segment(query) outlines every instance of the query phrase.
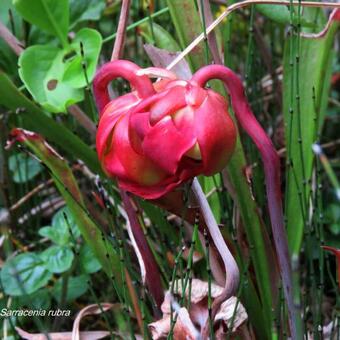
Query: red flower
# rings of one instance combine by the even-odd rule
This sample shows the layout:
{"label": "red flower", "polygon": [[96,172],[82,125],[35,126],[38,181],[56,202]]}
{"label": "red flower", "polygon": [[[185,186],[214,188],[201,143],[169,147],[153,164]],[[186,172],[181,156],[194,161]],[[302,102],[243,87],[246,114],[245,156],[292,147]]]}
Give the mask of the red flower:
{"label": "red flower", "polygon": [[[97,152],[103,168],[108,175],[116,178],[122,188],[135,194],[148,199],[155,199],[170,191],[185,181],[199,174],[212,175],[222,170],[226,165],[234,149],[236,138],[236,130],[233,122],[229,115],[227,104],[224,98],[215,92],[201,87],[194,81],[186,81],[175,79],[161,81],[154,84],[144,75],[139,75],[139,67],[130,62],[121,60],[106,64],[98,72],[94,81],[94,92],[100,112],[100,119],[97,136]],[[107,84],[116,77],[122,77],[128,79],[136,91],[110,101],[107,91]]]}

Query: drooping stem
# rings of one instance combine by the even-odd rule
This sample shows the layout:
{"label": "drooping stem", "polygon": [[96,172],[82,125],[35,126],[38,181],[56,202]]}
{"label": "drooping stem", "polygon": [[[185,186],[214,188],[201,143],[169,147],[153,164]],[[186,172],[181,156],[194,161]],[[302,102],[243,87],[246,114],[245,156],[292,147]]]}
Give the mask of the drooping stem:
{"label": "drooping stem", "polygon": [[112,81],[117,78],[123,78],[130,82],[131,86],[136,90],[138,95],[142,98],[149,97],[155,93],[152,83],[148,77],[144,75],[138,75],[136,74],[140,67],[133,63],[129,61],[123,60],[115,60],[104,65],[98,70],[93,82],[93,86],[94,94],[96,102],[99,112],[102,112],[103,108],[110,102],[110,98],[108,90],[108,84]]}
{"label": "drooping stem", "polygon": [[292,273],[287,239],[285,230],[281,197],[280,178],[280,164],[278,155],[271,141],[256,119],[248,104],[242,83],[238,76],[228,68],[220,65],[212,65],[202,68],[196,72],[191,80],[204,88],[206,82],[212,79],[219,79],[224,82],[230,95],[233,108],[236,117],[243,129],[247,132],[254,142],[259,150],[263,161],[264,167],[268,205],[273,234],[284,291],[287,303],[289,320],[293,340],[297,339],[299,331],[294,321],[297,317],[293,301],[292,280]]}
{"label": "drooping stem", "polygon": [[[199,205],[202,214],[212,239],[224,263],[226,274],[225,286],[222,294],[215,299],[212,306],[212,313],[211,318],[213,321],[219,308],[222,303],[233,295],[234,295],[237,289],[239,281],[239,270],[236,262],[228,248],[220,231],[210,207],[205,195],[196,177],[192,185],[192,189]],[[204,337],[208,335],[209,329],[209,323],[207,322],[202,332]]]}
{"label": "drooping stem", "polygon": [[150,292],[159,308],[163,301],[163,291],[159,269],[153,254],[150,249],[137,216],[136,212],[133,207],[129,196],[126,191],[120,189],[120,193],[130,224],[134,239],[136,243],[138,250],[143,262],[145,273],[145,280]]}

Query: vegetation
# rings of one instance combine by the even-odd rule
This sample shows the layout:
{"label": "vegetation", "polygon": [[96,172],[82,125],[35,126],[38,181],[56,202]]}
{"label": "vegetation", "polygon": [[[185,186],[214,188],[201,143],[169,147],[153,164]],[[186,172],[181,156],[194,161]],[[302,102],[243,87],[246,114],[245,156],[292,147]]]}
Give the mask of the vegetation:
{"label": "vegetation", "polygon": [[[32,338],[36,332],[51,339],[81,335],[85,338],[195,339],[200,337],[214,339],[338,339],[340,335],[340,263],[340,231],[339,140],[340,74],[338,30],[340,18],[339,3],[272,1],[168,0],[123,1],[115,0],[1,0],[0,15],[0,331],[3,339]],[[145,69],[142,78],[172,78],[171,70],[180,79],[190,80],[193,73],[198,85],[220,93],[228,102],[237,133],[225,152],[232,155],[225,168],[212,176],[204,176],[193,168],[180,186],[165,195],[146,195],[123,184],[126,177],[116,179],[104,162],[115,135],[105,136],[105,148],[96,150],[96,135],[102,109],[93,81],[99,67],[117,59],[126,59]],[[201,68],[211,64],[223,64],[239,76],[212,76],[204,78]],[[112,99],[132,91],[127,79],[112,80],[108,91]],[[244,85],[248,103],[260,125],[249,116],[240,116],[240,108],[246,102],[242,92],[232,89]],[[279,155],[279,163],[275,164],[270,143],[267,134]],[[202,161],[200,150],[194,149],[189,156]],[[215,111],[206,114],[218,120],[218,105],[214,102]],[[171,161],[165,152],[158,157]],[[177,97],[168,102],[170,106],[179,101]],[[137,177],[147,175],[140,169]],[[221,170],[209,164],[208,169]]]}

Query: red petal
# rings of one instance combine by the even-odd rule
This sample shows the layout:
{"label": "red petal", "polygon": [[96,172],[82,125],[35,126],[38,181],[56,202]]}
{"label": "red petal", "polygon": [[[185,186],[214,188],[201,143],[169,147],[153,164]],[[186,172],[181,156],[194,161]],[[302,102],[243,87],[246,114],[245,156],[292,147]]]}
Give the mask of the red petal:
{"label": "red petal", "polygon": [[193,113],[191,108],[188,106],[175,114],[180,116],[181,123],[179,124],[175,123],[173,119],[169,115],[161,120],[149,130],[142,142],[142,147],[146,156],[151,159],[163,170],[170,174],[175,174],[178,168],[178,164],[183,156],[196,142],[196,140],[193,129]]}
{"label": "red petal", "polygon": [[204,166],[204,174],[208,176],[220,171],[225,167],[234,149],[236,138],[236,130],[233,121],[229,115],[226,101],[219,95],[208,89],[208,97],[199,108],[195,111],[195,130],[202,157],[202,161]]}
{"label": "red petal", "polygon": [[130,93],[116,99],[112,101],[107,105],[103,111],[99,124],[96,137],[96,146],[99,159],[102,159],[106,149],[106,145],[110,136],[114,129],[115,125],[122,114],[126,114],[131,107],[138,104],[140,101],[135,93]]}
{"label": "red petal", "polygon": [[185,88],[181,86],[177,86],[169,89],[165,96],[155,102],[155,103],[150,109],[150,123],[153,125],[166,116],[172,114],[186,105],[185,96]]}
{"label": "red petal", "polygon": [[[165,177],[165,173],[160,169],[150,160],[142,155],[137,153],[132,147],[130,141],[128,128],[129,120],[129,116],[127,115],[122,117],[116,127],[113,135],[112,146],[110,152],[113,161],[117,157],[125,171],[122,173],[116,174],[117,177],[124,177],[141,185],[150,186],[160,182]],[[111,165],[107,156],[106,159],[105,165],[109,170],[113,165],[112,172],[116,171],[116,161]]]}

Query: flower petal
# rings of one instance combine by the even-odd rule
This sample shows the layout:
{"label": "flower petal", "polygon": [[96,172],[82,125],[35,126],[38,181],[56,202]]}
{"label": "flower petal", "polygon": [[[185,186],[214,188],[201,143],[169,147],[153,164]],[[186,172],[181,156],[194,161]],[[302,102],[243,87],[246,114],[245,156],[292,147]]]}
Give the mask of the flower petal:
{"label": "flower petal", "polygon": [[236,135],[236,129],[232,120],[228,113],[228,109],[226,101],[218,94],[208,89],[208,96],[199,108],[195,111],[195,131],[197,136],[197,140],[200,148],[204,169],[203,173],[208,176],[220,171],[225,167],[235,147]]}
{"label": "flower petal", "polygon": [[159,121],[166,116],[171,114],[182,108],[186,105],[185,95],[185,91],[184,87],[180,86],[176,86],[169,89],[166,95],[162,97],[162,98],[155,102],[155,104],[151,106],[150,111],[150,123],[153,125]]}
{"label": "flower petal", "polygon": [[178,164],[186,152],[193,147],[196,142],[196,138],[193,132],[193,113],[191,107],[187,106],[178,112],[180,116],[181,124],[176,124],[174,120],[169,116],[164,118],[151,128],[145,136],[142,145],[144,154],[165,171],[170,174],[175,174],[177,170]]}

